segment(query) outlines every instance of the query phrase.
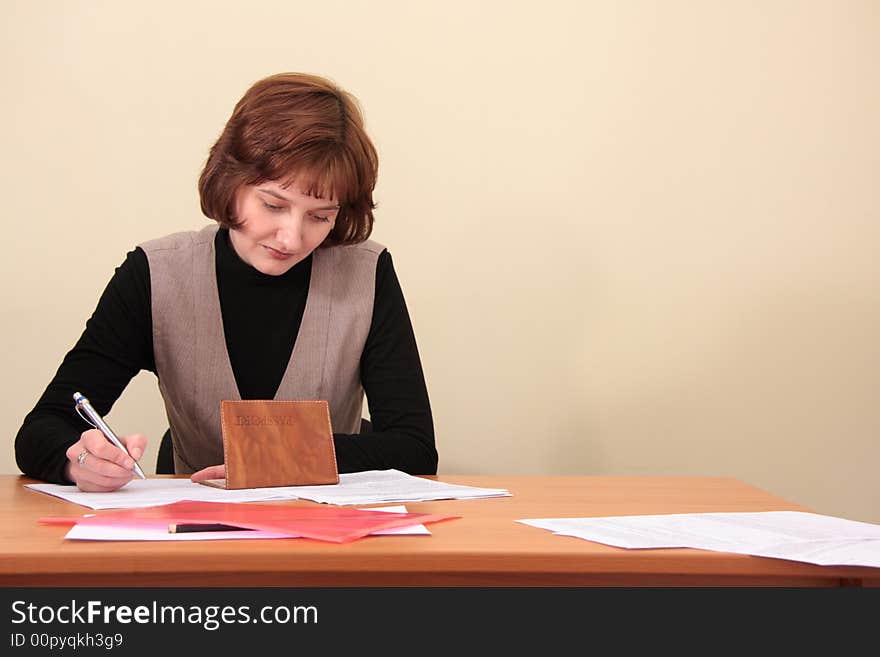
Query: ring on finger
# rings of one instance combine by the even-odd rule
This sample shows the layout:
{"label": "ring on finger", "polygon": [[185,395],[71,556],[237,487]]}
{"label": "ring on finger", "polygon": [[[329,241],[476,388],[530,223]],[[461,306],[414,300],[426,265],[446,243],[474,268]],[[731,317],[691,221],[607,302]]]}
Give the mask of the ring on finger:
{"label": "ring on finger", "polygon": [[89,454],[88,450],[84,449],[77,457],[77,461],[80,467],[84,467],[84,463],[86,458]]}

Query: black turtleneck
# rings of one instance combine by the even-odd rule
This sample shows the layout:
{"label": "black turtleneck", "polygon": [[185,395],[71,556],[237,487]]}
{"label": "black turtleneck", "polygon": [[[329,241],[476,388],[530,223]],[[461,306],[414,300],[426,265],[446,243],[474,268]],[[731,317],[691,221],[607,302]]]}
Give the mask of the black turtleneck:
{"label": "black turtleneck", "polygon": [[[312,255],[279,276],[263,274],[240,259],[231,246],[228,231],[220,230],[215,241],[217,257],[216,264],[219,295],[226,343],[231,365],[242,399],[272,399],[280,383],[291,355],[298,332],[305,308],[311,273]],[[253,312],[253,308],[260,308],[262,312]],[[234,312],[238,308],[245,312]]]}
{"label": "black turtleneck", "polygon": [[[24,474],[46,481],[64,483],[65,451],[88,426],[73,412],[72,391],[84,391],[98,412],[106,415],[133,376],[141,370],[156,372],[152,343],[152,322],[149,265],[145,252],[136,247],[114,273],[80,339],[67,355],[33,410],[25,418],[15,442],[17,464]],[[411,323],[389,252],[382,251],[377,262],[375,299],[371,326],[361,359],[361,378],[367,396],[373,432],[359,435],[333,434],[339,472],[394,468],[414,474],[434,474],[437,466],[432,417],[427,392]],[[311,274],[311,256],[280,276],[265,275],[243,262],[233,250],[226,230],[219,230],[215,241],[218,288],[227,349],[241,399],[272,399],[290,359],[305,307]],[[273,309],[259,314],[249,311],[255,307]]]}

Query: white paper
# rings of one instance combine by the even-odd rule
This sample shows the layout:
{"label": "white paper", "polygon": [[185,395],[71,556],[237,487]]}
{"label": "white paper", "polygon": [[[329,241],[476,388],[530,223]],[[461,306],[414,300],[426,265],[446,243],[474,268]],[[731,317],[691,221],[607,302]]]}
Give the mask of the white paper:
{"label": "white paper", "polygon": [[810,513],[790,511],[735,513],[679,514],[583,518],[559,518],[525,519],[518,522],[564,535],[629,549],[666,548],[693,548],[786,559],[822,565],[847,565],[880,567],[880,525],[866,523]]}
{"label": "white paper", "polygon": [[278,491],[280,495],[292,494],[298,498],[323,503],[338,505],[357,505],[449,499],[470,499],[511,495],[506,489],[483,488],[452,484],[417,477],[395,470],[381,470],[344,474],[340,475],[340,483],[335,485],[305,486],[265,489],[271,491]]}
{"label": "white paper", "polygon": [[185,500],[202,501],[241,502],[301,499],[336,505],[363,505],[448,499],[467,499],[511,495],[507,490],[471,487],[420,478],[395,470],[385,470],[340,474],[340,483],[335,485],[300,486],[231,490],[220,489],[194,483],[187,479],[159,479],[133,480],[117,491],[98,493],[80,492],[76,487],[51,484],[27,484],[26,487],[93,509],[131,508],[152,506]]}
{"label": "white paper", "polygon": [[286,534],[257,530],[235,531],[169,533],[167,522],[151,522],[140,523],[136,526],[100,525],[74,525],[63,538],[74,540],[122,541],[182,541],[205,540],[297,538]]}
{"label": "white paper", "polygon": [[[186,479],[160,478],[143,480],[133,480],[120,489],[110,492],[82,492],[74,486],[51,484],[26,484],[27,488],[54,496],[79,505],[94,509],[140,508],[171,503],[184,500],[222,502],[240,502],[263,501],[278,499],[277,494],[267,493],[268,489],[223,490],[202,485]],[[284,499],[296,499],[292,495]]]}
{"label": "white paper", "polygon": [[[381,530],[371,533],[371,535],[431,535],[431,532],[422,524],[405,526]],[[408,513],[407,509],[405,505],[397,505],[399,506],[380,507],[363,509],[370,511],[395,512],[398,513]]]}
{"label": "white paper", "polygon": [[[297,538],[288,534],[257,530],[213,532],[168,533],[168,522],[161,521],[139,522],[137,526],[99,525],[74,525],[65,536],[66,539],[78,540],[125,541],[180,541],[237,539],[242,540],[289,538]],[[370,535],[431,535],[430,531],[422,524],[418,524],[374,532]],[[394,507],[385,507],[366,510],[403,513],[407,512],[406,507],[402,505]]]}

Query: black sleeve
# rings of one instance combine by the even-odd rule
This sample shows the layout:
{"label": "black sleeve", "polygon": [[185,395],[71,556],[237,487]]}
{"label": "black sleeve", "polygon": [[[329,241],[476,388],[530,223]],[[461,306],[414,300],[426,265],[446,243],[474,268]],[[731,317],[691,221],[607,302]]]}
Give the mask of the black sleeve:
{"label": "black sleeve", "polygon": [[145,252],[136,248],[115,271],[76,345],[68,352],[53,378],[33,409],[25,418],[15,440],[15,453],[18,466],[25,475],[53,483],[71,483],[64,478],[67,448],[79,439],[80,434],[90,427],[75,413],[72,395],[76,390],[86,396],[99,414],[107,414],[130,380],[143,368],[155,372],[152,342],[152,328],[149,267]]}
{"label": "black sleeve", "polygon": [[338,468],[340,472],[386,469],[396,469],[412,474],[437,474],[438,455],[435,447],[433,421],[425,381],[414,334],[402,291],[395,273],[390,254],[386,251],[381,252],[377,265],[375,298],[371,326],[361,359],[361,376],[369,406],[372,432],[358,435],[334,434]]}

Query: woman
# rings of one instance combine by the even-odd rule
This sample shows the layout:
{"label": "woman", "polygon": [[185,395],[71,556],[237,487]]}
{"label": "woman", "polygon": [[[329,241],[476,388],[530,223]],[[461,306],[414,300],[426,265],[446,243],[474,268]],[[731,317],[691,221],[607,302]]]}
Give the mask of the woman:
{"label": "woman", "polygon": [[[143,454],[147,439],[141,434],[121,436],[131,456],[127,456],[76,415],[71,394],[83,391],[99,414],[106,414],[133,376],[143,369],[156,373],[170,423],[176,472],[190,474],[195,481],[223,476],[223,454],[218,411],[220,399],[328,399],[339,472],[394,468],[414,474],[436,474],[437,460],[430,407],[412,326],[388,250],[370,240],[378,160],[355,99],[327,80],[310,74],[284,73],[258,81],[243,95],[210,154],[199,181],[202,211],[216,222],[200,231],[179,233],[138,245],[114,273],[84,331],[20,429],[15,442],[17,464],[26,475],[51,482],[73,483],[85,491],[112,491],[131,480],[133,462]],[[364,392],[368,399],[372,429],[358,435]]]}

